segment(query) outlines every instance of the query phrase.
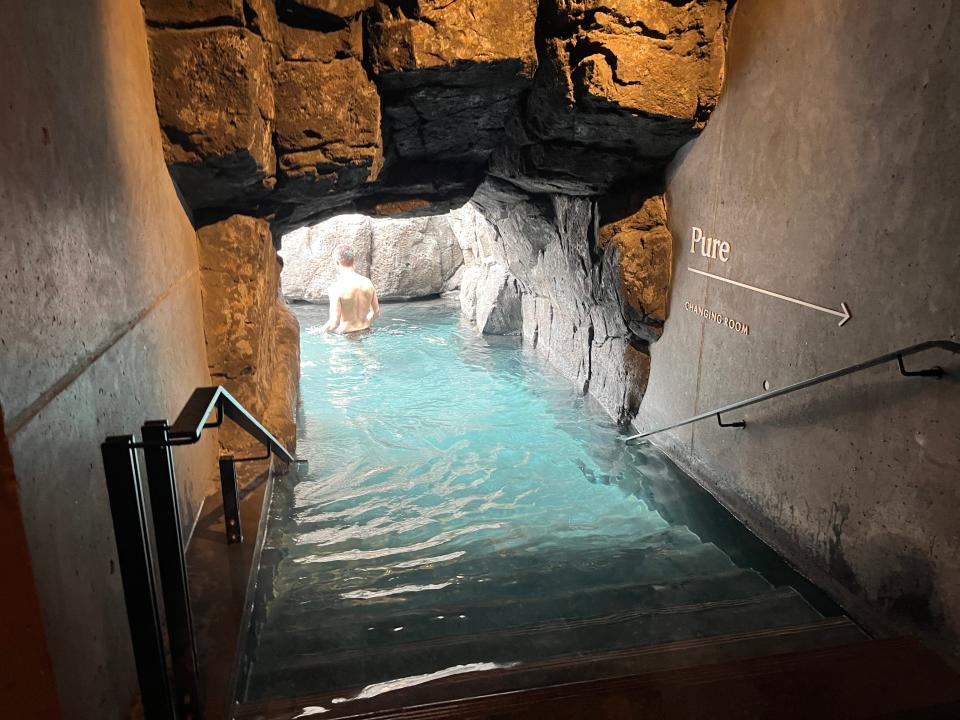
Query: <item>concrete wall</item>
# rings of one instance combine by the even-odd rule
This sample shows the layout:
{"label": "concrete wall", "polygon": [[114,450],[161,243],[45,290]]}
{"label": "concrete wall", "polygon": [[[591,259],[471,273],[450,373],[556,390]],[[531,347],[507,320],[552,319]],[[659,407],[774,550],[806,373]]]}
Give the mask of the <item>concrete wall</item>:
{"label": "concrete wall", "polygon": [[[145,419],[174,416],[195,386],[209,383],[202,326],[196,236],[176,196],[164,165],[153,95],[142,9],[135,0],[95,0],[73,3],[37,0],[27,3],[7,3],[0,26],[0,64],[5,74],[0,120],[0,400],[15,474],[19,504],[62,711],[67,718],[112,718],[125,716],[133,698],[135,678],[99,448],[106,435],[135,431]],[[192,523],[213,466],[214,444],[207,442],[197,448],[176,450],[185,518]]]}
{"label": "concrete wall", "polygon": [[[646,429],[759,393],[765,380],[774,388],[930,338],[957,339],[960,328],[960,87],[960,3],[860,0],[740,0],[733,23],[725,94],[705,132],[676,158],[668,178],[669,217],[676,244],[670,315],[662,340],[653,345],[651,378],[638,425]],[[957,652],[960,614],[960,361],[943,352],[908,360],[911,367],[941,364],[954,374],[943,380],[904,378],[890,365],[736,413],[724,419],[748,421],[745,430],[722,429],[710,420],[663,435],[659,442],[754,528],[874,627],[919,632],[946,651]],[[836,310],[846,302],[854,317],[841,328],[836,316],[697,275],[688,268],[696,268]],[[727,262],[689,253],[693,226],[731,245]],[[750,326],[748,336],[690,311],[688,302]]]}

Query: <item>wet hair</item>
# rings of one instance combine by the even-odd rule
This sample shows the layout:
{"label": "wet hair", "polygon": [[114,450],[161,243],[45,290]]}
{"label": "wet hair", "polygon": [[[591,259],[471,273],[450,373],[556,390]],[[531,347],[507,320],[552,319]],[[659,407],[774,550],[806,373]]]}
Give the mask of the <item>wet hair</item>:
{"label": "wet hair", "polygon": [[337,261],[342,265],[349,267],[354,265],[355,259],[355,255],[353,249],[346,245],[341,245],[337,248],[335,256]]}

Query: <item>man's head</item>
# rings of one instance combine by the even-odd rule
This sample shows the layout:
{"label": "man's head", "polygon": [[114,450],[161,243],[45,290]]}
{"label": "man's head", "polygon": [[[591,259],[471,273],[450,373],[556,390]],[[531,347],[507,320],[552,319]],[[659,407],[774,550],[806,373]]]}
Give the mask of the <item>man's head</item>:
{"label": "man's head", "polygon": [[354,252],[352,248],[346,245],[340,245],[336,251],[335,257],[338,265],[345,268],[351,268],[354,266],[355,258]]}

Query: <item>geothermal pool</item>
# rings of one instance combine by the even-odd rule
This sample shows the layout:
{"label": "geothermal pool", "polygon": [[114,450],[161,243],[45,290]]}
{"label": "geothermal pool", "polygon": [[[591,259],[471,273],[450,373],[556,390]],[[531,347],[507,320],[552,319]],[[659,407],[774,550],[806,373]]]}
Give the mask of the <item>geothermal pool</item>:
{"label": "geothermal pool", "polygon": [[249,671],[240,684],[241,701],[261,701],[274,697],[329,696],[312,707],[318,715],[338,704],[445,677],[705,636],[806,623],[822,616],[782,579],[788,571],[762,554],[730,517],[656,449],[623,446],[621,430],[588,399],[579,395],[515,337],[483,339],[460,317],[456,302],[438,301],[387,305],[373,334],[358,339],[320,334],[326,307],[296,306],[302,329],[302,373],[298,455],[309,460],[309,475],[277,479],[270,498],[254,616]]}

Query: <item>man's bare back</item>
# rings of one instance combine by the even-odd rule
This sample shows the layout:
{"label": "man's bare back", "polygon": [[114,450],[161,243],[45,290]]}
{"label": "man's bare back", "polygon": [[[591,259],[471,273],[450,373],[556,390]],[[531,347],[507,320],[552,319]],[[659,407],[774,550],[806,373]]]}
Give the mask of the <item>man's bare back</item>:
{"label": "man's bare back", "polygon": [[352,250],[342,246],[337,252],[338,277],[328,290],[330,305],[330,317],[324,328],[324,332],[349,333],[367,329],[380,314],[379,304],[375,288],[370,280],[353,269],[354,260]]}

